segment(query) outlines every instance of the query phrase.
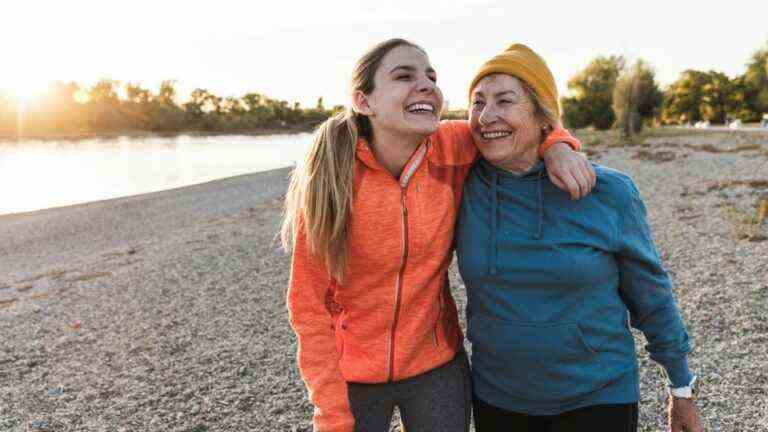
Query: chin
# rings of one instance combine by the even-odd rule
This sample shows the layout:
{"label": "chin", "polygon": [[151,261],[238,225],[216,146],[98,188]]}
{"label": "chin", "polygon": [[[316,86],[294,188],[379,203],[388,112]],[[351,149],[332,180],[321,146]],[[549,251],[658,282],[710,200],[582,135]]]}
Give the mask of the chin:
{"label": "chin", "polygon": [[439,121],[435,121],[429,124],[413,125],[412,131],[425,135],[429,135],[438,131]]}
{"label": "chin", "polygon": [[493,164],[496,165],[498,162],[503,161],[509,156],[508,151],[503,147],[496,146],[490,143],[481,143],[477,146],[484,159]]}

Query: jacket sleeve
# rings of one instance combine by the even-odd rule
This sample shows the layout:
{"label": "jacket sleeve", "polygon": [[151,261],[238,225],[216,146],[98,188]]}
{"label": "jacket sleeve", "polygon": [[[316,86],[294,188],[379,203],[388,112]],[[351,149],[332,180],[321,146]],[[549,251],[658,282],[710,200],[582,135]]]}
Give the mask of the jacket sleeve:
{"label": "jacket sleeve", "polygon": [[287,302],[291,325],[297,335],[298,343],[298,365],[303,380],[308,390],[309,397],[314,406],[313,426],[315,432],[352,432],[354,428],[354,419],[349,406],[346,381],[342,377],[339,364],[339,353],[337,352],[332,317],[326,306],[326,295],[330,288],[330,277],[321,259],[309,252],[304,231],[300,229],[294,246]]}
{"label": "jacket sleeve", "polygon": [[539,147],[538,151],[540,156],[544,158],[544,153],[553,145],[559,142],[567,143],[574,151],[579,151],[581,148],[581,142],[566,129],[559,126],[552,130]]}
{"label": "jacket sleeve", "polygon": [[646,209],[634,184],[630,179],[625,178],[624,193],[629,196],[619,200],[618,260],[620,277],[620,293],[629,310],[631,325],[642,331],[648,342],[646,349],[652,359],[663,366],[669,379],[674,387],[688,386],[693,378],[688,366],[687,355],[691,350],[691,343],[675,301],[670,278],[663,265],[653,242],[646,215]]}

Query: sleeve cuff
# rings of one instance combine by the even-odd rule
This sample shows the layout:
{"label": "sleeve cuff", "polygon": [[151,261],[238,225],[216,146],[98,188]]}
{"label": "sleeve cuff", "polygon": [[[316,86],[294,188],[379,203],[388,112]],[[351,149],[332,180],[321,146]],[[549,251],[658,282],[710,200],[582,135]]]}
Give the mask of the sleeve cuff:
{"label": "sleeve cuff", "polygon": [[570,134],[568,130],[562,128],[558,128],[549,133],[544,142],[540,145],[538,150],[539,156],[543,158],[547,150],[553,145],[559,142],[562,142],[569,145],[574,151],[579,151],[581,148],[581,142],[576,138]]}
{"label": "sleeve cuff", "polygon": [[676,388],[689,386],[693,379],[693,375],[689,369],[687,357],[683,357],[674,361],[665,362],[664,367],[670,387]]}

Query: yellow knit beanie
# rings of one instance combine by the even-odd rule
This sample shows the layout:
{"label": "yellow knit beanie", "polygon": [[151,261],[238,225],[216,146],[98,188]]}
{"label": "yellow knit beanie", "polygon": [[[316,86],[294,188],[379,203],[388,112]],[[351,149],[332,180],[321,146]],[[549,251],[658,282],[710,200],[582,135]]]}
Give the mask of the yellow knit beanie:
{"label": "yellow knit beanie", "polygon": [[542,103],[552,110],[559,118],[561,112],[559,108],[557,89],[553,75],[543,59],[531,49],[525,45],[517,43],[510,46],[503,52],[490,59],[480,67],[469,87],[470,99],[472,91],[479,81],[487,75],[500,73],[514,76],[529,84],[537,93]]}

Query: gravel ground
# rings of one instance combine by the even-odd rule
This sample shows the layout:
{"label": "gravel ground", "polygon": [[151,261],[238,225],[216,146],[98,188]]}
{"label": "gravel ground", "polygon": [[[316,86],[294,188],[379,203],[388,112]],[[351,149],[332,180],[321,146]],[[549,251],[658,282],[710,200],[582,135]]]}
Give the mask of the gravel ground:
{"label": "gravel ground", "polygon": [[[311,408],[295,365],[295,342],[284,307],[289,262],[274,238],[279,225],[280,197],[286,185],[286,169],[227,179],[181,189],[0,218],[0,431],[310,431]],[[756,214],[757,199],[768,196],[768,169],[768,137],[733,134],[671,135],[647,139],[648,147],[611,148],[593,145],[595,161],[628,172],[635,178],[646,201],[658,246],[675,280],[679,304],[696,347],[689,361],[704,383],[699,403],[709,431],[768,431],[768,240],[768,221],[758,228],[743,221]],[[665,395],[657,366],[641,351],[641,431],[663,430]],[[757,141],[762,147],[733,153],[711,153],[685,146],[709,144],[722,150]],[[461,308],[466,296],[453,266],[454,290]]]}

